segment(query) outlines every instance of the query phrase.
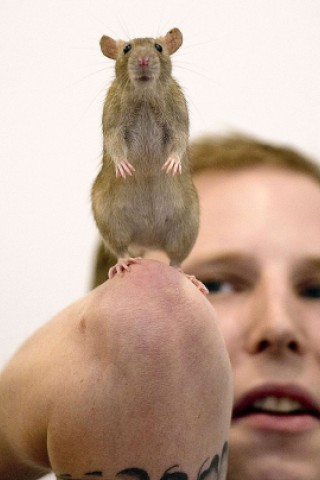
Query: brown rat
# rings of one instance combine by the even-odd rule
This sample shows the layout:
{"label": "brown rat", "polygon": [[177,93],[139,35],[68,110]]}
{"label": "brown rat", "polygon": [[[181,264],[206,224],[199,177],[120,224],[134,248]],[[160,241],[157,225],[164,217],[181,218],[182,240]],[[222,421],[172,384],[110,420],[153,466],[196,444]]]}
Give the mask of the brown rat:
{"label": "brown rat", "polygon": [[[179,267],[191,250],[198,234],[199,216],[198,196],[192,181],[187,155],[189,131],[189,119],[185,97],[179,85],[171,75],[172,65],[170,57],[182,44],[182,33],[175,27],[162,38],[137,38],[127,42],[103,36],[100,43],[103,54],[115,61],[115,78],[107,93],[103,113],[103,164],[92,188],[92,205],[96,222],[107,248],[116,255],[119,263],[109,270],[110,278],[118,272],[129,270],[129,265],[140,261],[132,256],[141,256],[148,250],[162,249],[168,256],[172,266]],[[205,287],[192,276],[192,280],[204,293]]]}

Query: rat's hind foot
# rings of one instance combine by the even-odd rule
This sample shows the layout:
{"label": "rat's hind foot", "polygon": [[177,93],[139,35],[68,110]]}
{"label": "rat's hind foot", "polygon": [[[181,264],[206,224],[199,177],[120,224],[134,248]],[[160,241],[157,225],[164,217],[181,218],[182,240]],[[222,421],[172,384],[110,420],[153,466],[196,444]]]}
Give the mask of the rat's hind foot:
{"label": "rat's hind foot", "polygon": [[135,169],[131,163],[127,160],[122,160],[124,161],[118,162],[116,164],[116,177],[120,177],[126,178],[126,176],[127,174],[131,176],[132,176],[135,171]]}
{"label": "rat's hind foot", "polygon": [[138,264],[142,261],[141,257],[138,257],[134,258],[130,258],[122,259],[115,265],[109,269],[108,275],[109,279],[113,278],[116,274],[120,274],[121,275],[126,271],[130,271],[130,265],[134,264]]}
{"label": "rat's hind foot", "polygon": [[204,284],[193,275],[185,274],[187,273],[182,272],[200,291],[202,294],[207,295],[209,294],[209,291]]}
{"label": "rat's hind foot", "polygon": [[182,167],[180,157],[176,154],[172,154],[166,161],[162,166],[162,170],[166,170],[167,175],[170,171],[174,177],[177,173],[181,174],[182,172]]}
{"label": "rat's hind foot", "polygon": [[193,275],[190,274],[186,274],[180,267],[176,267],[179,271],[189,279],[198,289],[202,294],[207,295],[209,294],[209,291],[204,284]]}

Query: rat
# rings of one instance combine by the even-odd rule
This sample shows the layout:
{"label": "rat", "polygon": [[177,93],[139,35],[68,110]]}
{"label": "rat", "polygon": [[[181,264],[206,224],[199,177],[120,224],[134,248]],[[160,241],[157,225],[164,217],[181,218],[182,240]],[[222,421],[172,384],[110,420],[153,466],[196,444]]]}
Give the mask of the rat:
{"label": "rat", "polygon": [[[101,169],[92,187],[92,205],[94,217],[107,249],[117,256],[118,263],[109,269],[109,278],[130,269],[130,265],[140,262],[147,250],[162,250],[167,254],[171,266],[181,269],[181,264],[191,250],[198,235],[199,221],[199,205],[198,196],[192,180],[188,157],[189,118],[186,100],[179,83],[172,77],[172,64],[170,56],[178,50],[183,40],[181,30],[174,28],[164,36],[157,38],[136,38],[127,42],[103,36],[100,41],[101,50],[106,57],[115,60],[115,77],[107,93],[104,105],[102,122],[103,132],[103,157]],[[192,275],[187,275],[202,293],[207,294],[207,288]]]}

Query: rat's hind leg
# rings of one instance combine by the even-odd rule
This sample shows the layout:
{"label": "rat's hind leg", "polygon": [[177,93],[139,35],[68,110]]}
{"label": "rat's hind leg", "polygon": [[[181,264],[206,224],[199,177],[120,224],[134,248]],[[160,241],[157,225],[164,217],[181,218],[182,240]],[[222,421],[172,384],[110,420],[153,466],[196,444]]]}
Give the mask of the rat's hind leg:
{"label": "rat's hind leg", "polygon": [[[197,209],[194,213],[194,217],[185,215],[180,215],[180,223],[178,223],[176,218],[170,225],[167,221],[167,235],[165,244],[163,246],[164,251],[166,252],[170,260],[170,266],[171,266],[177,269],[182,273],[206,296],[209,292],[205,285],[193,275],[184,273],[180,265],[190,252],[195,241],[198,230],[198,214]],[[193,224],[193,229],[189,226]]]}
{"label": "rat's hind leg", "polygon": [[129,248],[122,248],[118,249],[118,261],[114,266],[109,269],[108,277],[111,279],[117,274],[123,275],[124,271],[130,271],[130,265],[138,264],[141,263],[142,258],[145,252],[145,248],[131,243]]}

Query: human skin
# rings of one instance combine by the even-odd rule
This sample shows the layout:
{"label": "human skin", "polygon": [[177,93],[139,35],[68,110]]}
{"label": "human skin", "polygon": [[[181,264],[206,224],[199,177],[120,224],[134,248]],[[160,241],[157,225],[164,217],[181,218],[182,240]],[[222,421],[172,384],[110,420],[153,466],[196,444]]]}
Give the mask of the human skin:
{"label": "human skin", "polygon": [[227,457],[222,461],[222,452],[228,436],[232,403],[231,369],[224,342],[212,306],[187,278],[176,269],[156,261],[144,260],[138,265],[132,265],[131,270],[108,281],[60,313],[31,337],[16,354],[0,377],[0,480],[29,480],[38,478],[52,468],[58,478],[73,480],[86,479],[167,479],[186,480],[195,478],[223,480]]}
{"label": "human skin", "polygon": [[232,420],[229,439],[229,461],[228,480],[320,480],[320,423],[319,419],[320,389],[320,189],[318,184],[308,176],[273,167],[252,167],[246,170],[223,173],[207,171],[197,174],[194,179],[200,198],[201,215],[199,236],[191,254],[183,265],[185,271],[196,275],[211,290],[208,298],[214,307],[229,353],[233,372],[235,405],[249,392],[261,387],[264,397],[268,391],[277,396],[313,400],[318,415],[287,415],[263,414],[247,415]]}

